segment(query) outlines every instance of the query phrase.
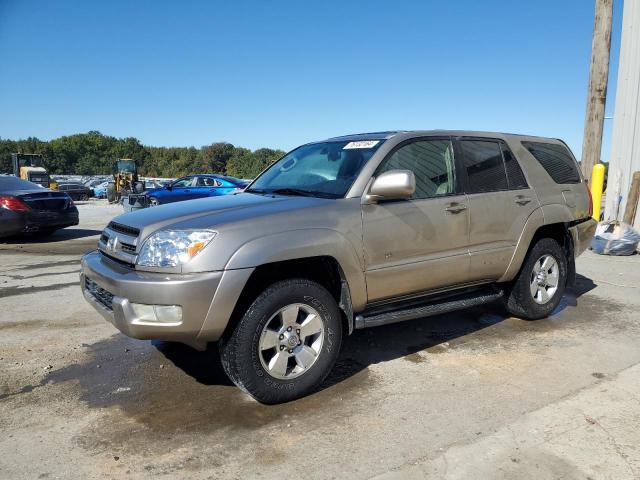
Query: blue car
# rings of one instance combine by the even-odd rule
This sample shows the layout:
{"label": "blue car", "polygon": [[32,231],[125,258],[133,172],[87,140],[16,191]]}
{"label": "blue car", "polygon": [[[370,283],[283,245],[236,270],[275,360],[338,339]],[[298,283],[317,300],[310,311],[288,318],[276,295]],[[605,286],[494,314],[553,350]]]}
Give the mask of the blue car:
{"label": "blue car", "polygon": [[105,181],[93,187],[94,196],[97,198],[106,198],[107,185],[113,181]]}
{"label": "blue car", "polygon": [[152,206],[186,200],[224,195],[230,194],[244,189],[248,184],[248,182],[231,177],[211,174],[199,174],[180,178],[168,184],[161,188],[150,189],[145,192],[149,199],[149,205]]}

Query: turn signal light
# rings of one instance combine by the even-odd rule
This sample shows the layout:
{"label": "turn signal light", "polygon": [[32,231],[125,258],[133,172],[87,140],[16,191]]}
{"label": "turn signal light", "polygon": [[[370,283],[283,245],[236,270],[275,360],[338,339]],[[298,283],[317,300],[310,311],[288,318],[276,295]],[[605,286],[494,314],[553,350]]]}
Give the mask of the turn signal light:
{"label": "turn signal light", "polygon": [[16,197],[10,196],[4,196],[0,195],[0,207],[12,211],[21,212],[25,212],[30,210],[29,206],[20,199]]}

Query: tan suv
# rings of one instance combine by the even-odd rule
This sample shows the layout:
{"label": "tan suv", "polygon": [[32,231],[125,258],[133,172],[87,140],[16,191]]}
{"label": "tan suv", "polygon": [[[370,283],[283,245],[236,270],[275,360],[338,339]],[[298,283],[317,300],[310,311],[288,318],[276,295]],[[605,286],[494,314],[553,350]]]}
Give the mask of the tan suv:
{"label": "tan suv", "polygon": [[233,382],[262,403],[289,401],[313,391],[329,373],[339,353],[343,336],[359,329],[419,318],[490,302],[502,303],[510,314],[531,320],[550,315],[575,277],[574,258],[586,249],[594,232],[590,196],[570,149],[560,140],[507,134],[455,131],[420,131],[359,134],[306,144],[289,153],[266,170],[243,193],[178,203],[129,213],[114,219],[103,232],[96,250],[82,259],[81,285],[86,299],[121,332],[134,338],[179,341],[204,349],[208,342],[218,341],[223,367]]}

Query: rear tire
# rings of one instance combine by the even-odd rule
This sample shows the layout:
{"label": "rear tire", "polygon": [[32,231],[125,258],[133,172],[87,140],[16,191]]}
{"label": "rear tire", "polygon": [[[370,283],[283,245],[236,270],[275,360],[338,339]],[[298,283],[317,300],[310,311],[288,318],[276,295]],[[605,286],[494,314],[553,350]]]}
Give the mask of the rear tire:
{"label": "rear tire", "polygon": [[548,317],[558,305],[565,290],[568,272],[568,262],[565,252],[558,242],[551,238],[542,238],[536,242],[527,255],[518,276],[511,287],[506,298],[506,309],[511,315],[525,319],[532,320]]}
{"label": "rear tire", "polygon": [[153,197],[149,197],[149,206],[156,206],[160,205],[160,203],[157,198]]}
{"label": "rear tire", "polygon": [[275,283],[263,291],[252,303],[231,333],[219,342],[221,361],[226,374],[237,386],[261,403],[272,404],[287,402],[312,393],[328,375],[339,354],[342,336],[342,321],[336,301],[324,287],[312,281],[304,279],[292,279]]}

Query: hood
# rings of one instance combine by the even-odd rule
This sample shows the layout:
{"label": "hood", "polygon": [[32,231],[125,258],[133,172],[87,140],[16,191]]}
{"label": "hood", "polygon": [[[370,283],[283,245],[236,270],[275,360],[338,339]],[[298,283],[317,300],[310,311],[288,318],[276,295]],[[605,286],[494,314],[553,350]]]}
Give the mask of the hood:
{"label": "hood", "polygon": [[236,194],[185,201],[152,207],[124,214],[113,219],[114,222],[139,229],[141,239],[158,230],[170,226],[177,228],[216,228],[224,224],[272,214],[278,214],[289,211],[316,206],[333,200],[310,197],[276,196],[249,193]]}

